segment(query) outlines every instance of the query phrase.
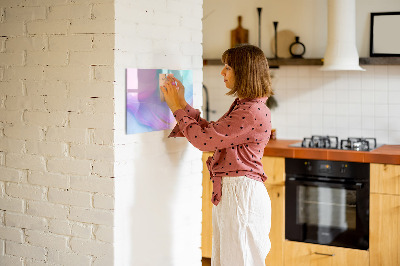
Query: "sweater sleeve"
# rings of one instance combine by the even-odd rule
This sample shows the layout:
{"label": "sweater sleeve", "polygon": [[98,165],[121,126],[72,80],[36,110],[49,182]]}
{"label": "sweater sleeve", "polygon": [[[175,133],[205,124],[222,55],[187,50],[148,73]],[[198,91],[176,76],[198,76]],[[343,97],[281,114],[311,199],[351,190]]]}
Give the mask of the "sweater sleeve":
{"label": "sweater sleeve", "polygon": [[[195,120],[203,127],[207,126],[209,123],[208,121],[200,117],[200,112],[198,109],[194,109],[193,107],[188,104],[187,104],[184,110],[188,116],[194,119]],[[167,137],[184,137],[184,136],[180,130],[178,123],[172,130],[169,136]]]}
{"label": "sweater sleeve", "polygon": [[209,151],[217,149],[222,149],[237,146],[254,140],[252,136],[256,126],[262,126],[262,124],[257,125],[257,121],[249,109],[238,109],[240,108],[234,110],[228,115],[220,119],[218,122],[210,123],[206,126],[202,126],[198,121],[187,115],[185,111],[181,109],[176,111],[174,115],[178,123],[180,131],[189,141],[194,146],[202,151]]}

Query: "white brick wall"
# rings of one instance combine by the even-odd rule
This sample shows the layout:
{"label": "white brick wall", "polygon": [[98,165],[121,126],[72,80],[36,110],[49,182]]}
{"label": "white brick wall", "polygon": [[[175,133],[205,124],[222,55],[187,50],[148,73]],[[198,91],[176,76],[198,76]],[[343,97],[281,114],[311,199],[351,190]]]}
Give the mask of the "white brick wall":
{"label": "white brick wall", "polygon": [[[179,1],[161,0],[154,1],[100,0],[1,0],[0,5],[0,124],[0,265],[89,265],[201,265],[200,243],[201,205],[201,153],[192,147],[183,139],[167,139],[168,130],[129,136],[125,135],[125,71],[126,67],[153,68],[192,69],[194,78],[195,107],[201,107],[202,59],[202,0]],[[115,193],[113,180],[118,180]]]}
{"label": "white brick wall", "polygon": [[1,0],[0,5],[0,102],[0,265],[112,265],[113,255],[114,180],[113,165],[114,160],[113,137],[114,91],[114,0],[84,0],[80,1],[62,0]]}
{"label": "white brick wall", "polygon": [[114,171],[116,184],[115,201],[115,250],[114,265],[136,265],[201,265],[201,187],[202,175],[201,152],[192,147],[185,139],[168,139],[169,130],[133,135],[125,135],[125,103],[126,99],[125,74],[126,68],[154,68],[187,69],[193,70],[195,107],[199,108],[202,103],[201,97],[202,69],[202,0],[158,0],[154,1],[140,0],[116,0],[115,13],[116,20],[115,29],[115,116],[114,120],[115,134],[115,160]]}

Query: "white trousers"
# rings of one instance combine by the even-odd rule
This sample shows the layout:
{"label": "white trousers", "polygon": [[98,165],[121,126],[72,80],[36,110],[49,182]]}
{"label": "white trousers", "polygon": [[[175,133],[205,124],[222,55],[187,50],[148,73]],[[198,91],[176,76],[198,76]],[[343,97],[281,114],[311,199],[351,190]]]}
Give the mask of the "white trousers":
{"label": "white trousers", "polygon": [[271,202],[267,191],[263,183],[243,176],[238,177],[222,177],[222,195],[221,200],[217,206],[213,206],[212,217],[213,230],[212,245],[212,257],[211,262],[212,266],[260,266],[265,265],[265,259],[271,247],[269,235],[271,224]]}

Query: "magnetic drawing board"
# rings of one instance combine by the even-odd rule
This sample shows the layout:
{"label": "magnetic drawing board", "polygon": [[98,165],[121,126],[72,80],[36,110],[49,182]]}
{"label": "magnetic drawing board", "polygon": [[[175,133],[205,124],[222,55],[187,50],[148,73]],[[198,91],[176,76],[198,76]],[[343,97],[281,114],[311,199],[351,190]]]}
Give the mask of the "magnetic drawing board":
{"label": "magnetic drawing board", "polygon": [[193,76],[191,70],[148,69],[127,68],[126,72],[127,96],[127,107],[126,118],[127,134],[143,133],[147,132],[171,129],[176,123],[172,113],[168,107],[160,90],[159,87],[164,81],[167,75],[172,75],[182,82],[185,89],[185,99],[189,104],[193,105]]}

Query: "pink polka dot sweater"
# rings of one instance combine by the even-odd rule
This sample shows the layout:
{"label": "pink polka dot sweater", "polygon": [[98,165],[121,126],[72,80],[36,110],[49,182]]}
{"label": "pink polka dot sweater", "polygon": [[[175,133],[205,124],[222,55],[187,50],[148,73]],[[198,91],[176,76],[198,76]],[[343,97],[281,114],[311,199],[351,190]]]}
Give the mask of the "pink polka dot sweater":
{"label": "pink polka dot sweater", "polygon": [[270,111],[266,105],[267,97],[263,98],[235,100],[226,114],[224,114],[217,122],[209,122],[200,117],[200,111],[195,109],[188,105],[183,109],[176,110],[174,116],[178,122],[177,126],[173,129],[169,137],[186,137],[192,145],[202,151],[214,151],[214,155],[208,158],[207,163],[213,185],[213,193],[211,201],[214,205],[218,205],[222,197],[221,181],[224,176],[245,176],[263,182],[267,179],[261,163],[264,150],[270,138],[271,122]]}

